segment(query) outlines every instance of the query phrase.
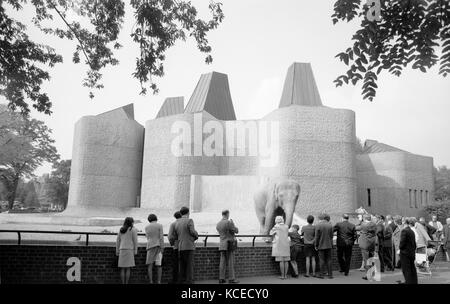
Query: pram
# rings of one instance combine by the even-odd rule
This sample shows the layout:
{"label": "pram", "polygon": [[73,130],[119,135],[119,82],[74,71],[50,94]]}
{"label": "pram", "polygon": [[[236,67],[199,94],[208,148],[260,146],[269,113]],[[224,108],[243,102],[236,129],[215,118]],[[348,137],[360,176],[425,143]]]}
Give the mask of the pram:
{"label": "pram", "polygon": [[432,275],[433,265],[437,255],[441,248],[441,241],[436,241],[430,240],[426,249],[425,253],[416,251],[415,262],[417,273],[419,275],[428,276],[430,279]]}

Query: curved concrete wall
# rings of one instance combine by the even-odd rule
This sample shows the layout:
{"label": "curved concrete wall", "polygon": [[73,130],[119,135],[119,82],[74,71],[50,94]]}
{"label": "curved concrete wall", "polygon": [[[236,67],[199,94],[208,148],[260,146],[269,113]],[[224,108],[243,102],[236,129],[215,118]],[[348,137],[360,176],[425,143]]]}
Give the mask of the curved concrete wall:
{"label": "curved concrete wall", "polygon": [[352,212],[356,207],[356,182],[355,147],[355,116],[353,111],[349,110],[334,109],[325,107],[313,107],[294,105],[279,109],[266,116],[264,120],[280,122],[280,153],[278,166],[270,168],[264,167],[259,167],[259,174],[271,176],[275,178],[282,177],[290,178],[300,183],[302,189],[296,212],[302,217],[324,211],[336,216],[346,212]]}
{"label": "curved concrete wall", "polygon": [[130,207],[137,207],[138,198],[140,194],[141,170],[144,128],[133,119],[129,119],[119,113],[112,112],[96,116],[89,116],[83,117],[76,123],[74,136],[68,207],[82,206],[109,207],[125,208]]}
{"label": "curved concrete wall", "polygon": [[[171,129],[173,125],[180,122],[184,122],[188,124],[191,131],[191,140],[194,144],[194,114],[199,117],[202,125],[207,120],[215,119],[206,112],[201,113],[186,113],[147,121],[145,128],[146,129],[143,161],[142,176],[141,208],[172,210],[177,209],[183,206],[188,206],[190,197],[191,175],[218,175],[221,163],[219,157],[213,157],[193,156],[194,147],[192,143],[191,156],[177,156],[173,154],[171,148],[173,140],[177,137],[179,133],[172,133]],[[204,136],[201,137],[203,142]]]}

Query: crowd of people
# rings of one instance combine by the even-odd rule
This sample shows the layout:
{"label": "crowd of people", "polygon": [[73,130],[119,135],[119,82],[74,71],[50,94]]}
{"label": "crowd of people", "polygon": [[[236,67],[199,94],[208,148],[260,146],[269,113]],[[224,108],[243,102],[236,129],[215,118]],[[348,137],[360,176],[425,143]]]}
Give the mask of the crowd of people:
{"label": "crowd of people", "polygon": [[[188,207],[183,207],[174,213],[175,221],[169,226],[168,238],[169,242],[172,247],[172,278],[171,283],[176,284],[180,283],[189,284],[193,283],[194,279],[194,263],[195,243],[198,238],[198,232],[195,230],[194,221],[189,218],[190,212]],[[229,218],[230,214],[229,210],[223,210],[221,219],[217,224],[216,228],[220,236],[219,249],[220,255],[219,278],[219,283],[226,283],[225,276],[228,267],[228,283],[240,283],[235,277],[234,254],[237,247],[237,240],[235,236],[238,230],[233,221]],[[130,276],[130,269],[135,266],[135,261],[134,257],[138,251],[138,232],[134,225],[134,221],[132,217],[127,217],[117,236],[116,247],[116,254],[118,257],[118,266],[120,269],[121,280],[123,284],[128,284]],[[150,214],[148,217],[149,224],[145,227],[145,233],[147,240],[146,253],[146,265],[148,265],[148,277],[151,285],[153,282],[153,270],[156,269],[156,283],[160,285],[162,276],[162,263],[164,244],[164,237],[163,226],[159,223],[156,214]]]}
{"label": "crowd of people", "polygon": [[[307,218],[307,224],[301,227],[295,224],[290,228],[285,224],[282,216],[275,217],[275,225],[270,232],[273,237],[272,254],[276,261],[280,262],[281,279],[286,279],[290,263],[293,270],[292,277],[298,277],[299,273],[297,262],[299,254],[302,250],[305,257],[305,277],[328,278],[333,278],[332,269],[332,258],[333,238],[335,231],[337,234],[337,243],[338,259],[341,272],[348,276],[353,245],[357,237],[355,225],[348,221],[348,215],[343,215],[343,221],[333,226],[330,221],[330,216],[327,214],[320,214],[318,218],[318,223],[314,224],[315,217],[310,214]],[[316,275],[316,260],[317,255],[319,259],[319,267],[320,271]]]}
{"label": "crowd of people", "polygon": [[[274,226],[270,232],[272,247],[272,255],[279,264],[281,274],[280,279],[286,279],[291,267],[293,277],[299,277],[299,267],[297,263],[302,253],[305,258],[305,270],[304,277],[328,278],[333,280],[332,261],[332,251],[335,235],[338,262],[341,273],[348,277],[350,269],[353,247],[356,243],[361,250],[362,262],[360,270],[365,272],[372,267],[371,258],[376,257],[380,260],[380,272],[391,271],[401,268],[406,284],[417,284],[417,275],[415,261],[416,253],[428,253],[431,241],[442,243],[448,262],[450,246],[450,217],[446,221],[446,225],[442,225],[434,214],[428,224],[423,217],[419,218],[395,216],[371,215],[366,213],[358,216],[358,223],[354,224],[349,221],[350,217],[347,213],[343,215],[341,221],[333,225],[328,214],[319,214],[317,224],[313,215],[307,216],[307,223],[301,227],[295,224],[288,228],[282,216],[276,216]],[[174,214],[175,221],[169,226],[168,239],[172,249],[172,276],[171,283],[194,283],[194,263],[195,243],[198,237],[193,220],[189,218],[189,208],[183,207]],[[237,247],[236,235],[239,230],[231,219],[229,210],[224,210],[221,218],[216,227],[220,237],[219,246],[220,257],[219,272],[219,283],[226,283],[226,274],[228,268],[228,283],[239,283],[235,275],[235,251]],[[135,266],[134,258],[138,249],[138,233],[132,217],[127,217],[117,236],[116,250],[122,283],[128,284],[130,276],[130,269]],[[149,224],[145,227],[148,273],[149,282],[153,283],[153,270],[156,269],[156,283],[161,284],[164,241],[163,226],[159,223],[156,215],[152,214],[148,216]],[[319,272],[316,271],[316,257],[319,261]],[[362,279],[368,279],[366,274]]]}
{"label": "crowd of people", "polygon": [[[299,272],[297,263],[298,253],[302,250],[305,257],[306,269],[305,277],[328,278],[333,280],[331,252],[333,247],[333,239],[336,235],[337,257],[341,274],[348,276],[350,268],[353,249],[355,243],[360,247],[362,259],[361,271],[365,272],[363,279],[367,280],[367,272],[373,265],[371,261],[373,257],[378,257],[380,272],[393,271],[397,268],[401,268],[405,281],[398,283],[417,284],[416,254],[435,254],[436,244],[442,243],[446,258],[449,263],[450,237],[450,217],[446,221],[445,226],[437,220],[437,216],[433,215],[431,221],[427,223],[423,217],[419,218],[395,216],[371,215],[366,213],[359,215],[359,223],[355,225],[349,221],[349,214],[343,214],[341,222],[332,225],[328,214],[320,214],[315,225],[313,215],[307,216],[307,224],[301,227],[292,224],[291,230],[283,221],[283,217],[279,216],[275,219],[275,225],[269,234],[274,236],[272,255],[280,264],[281,279],[286,279],[290,261],[293,269],[292,277],[297,277]],[[319,273],[316,273],[315,257],[319,258]]]}

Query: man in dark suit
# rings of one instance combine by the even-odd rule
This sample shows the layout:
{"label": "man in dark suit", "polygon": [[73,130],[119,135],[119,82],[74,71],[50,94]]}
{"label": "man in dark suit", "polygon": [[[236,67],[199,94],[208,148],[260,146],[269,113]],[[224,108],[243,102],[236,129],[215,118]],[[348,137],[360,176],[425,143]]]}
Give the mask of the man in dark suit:
{"label": "man in dark suit", "polygon": [[415,258],[416,246],[415,235],[411,227],[414,227],[414,222],[408,217],[405,222],[406,227],[402,230],[400,240],[400,246],[399,244],[400,252],[400,259],[402,272],[404,276],[405,280],[405,284],[418,284],[417,272],[415,265]]}
{"label": "man in dark suit", "polygon": [[[377,227],[372,218],[370,214],[364,214],[363,221],[356,229],[360,231],[360,235],[358,239],[358,243],[361,250],[361,254],[363,259],[363,265],[366,271],[371,267],[367,264],[369,259],[374,256],[375,248],[376,237]],[[363,279],[368,280],[367,275],[363,275]]]}
{"label": "man in dark suit", "polygon": [[316,225],[315,230],[315,247],[319,254],[320,269],[321,271],[320,275],[317,277],[323,279],[326,272],[328,276],[327,277],[331,279],[333,278],[332,271],[332,262],[331,257],[333,241],[333,227],[330,221],[330,216],[327,214],[323,214],[319,215],[320,222]]}
{"label": "man in dark suit", "polygon": [[336,241],[337,248],[337,252],[338,260],[340,268],[340,272],[344,273],[345,276],[348,276],[349,271],[350,267],[353,245],[356,239],[356,229],[355,225],[349,222],[349,217],[347,213],[342,216],[342,222],[338,223],[334,226],[334,230],[337,234],[337,243]]}
{"label": "man in dark suit", "polygon": [[386,222],[385,221],[384,232],[384,238],[382,252],[384,264],[385,268],[390,271],[394,271],[393,256],[393,239],[392,241],[393,231],[391,225]]}
{"label": "man in dark suit", "polygon": [[183,206],[180,210],[182,217],[176,222],[174,231],[175,231],[178,242],[179,260],[179,279],[180,283],[193,284],[194,271],[193,267],[194,262],[195,242],[198,238],[198,234],[194,227],[194,223],[192,219],[189,218],[189,208]]}
{"label": "man in dark suit", "polygon": [[216,229],[220,236],[219,250],[220,254],[219,279],[219,283],[226,283],[225,276],[227,267],[228,265],[228,271],[229,283],[240,283],[235,277],[235,271],[234,266],[235,256],[234,254],[235,250],[234,245],[236,241],[235,234],[238,233],[238,228],[236,227],[231,219],[229,219],[229,210],[223,210],[222,213],[222,219],[217,223]]}
{"label": "man in dark suit", "polygon": [[397,248],[395,248],[394,239],[394,234],[398,228],[394,220],[393,216],[389,215],[387,215],[386,218],[386,224],[390,229],[392,231],[391,236],[391,242],[392,246],[391,248],[390,255],[391,259],[390,259],[392,267],[392,271],[394,271],[397,264],[397,262],[395,258],[396,256],[395,251],[396,253]]}
{"label": "man in dark suit", "polygon": [[177,222],[181,217],[181,213],[177,210],[174,214],[174,216],[176,220],[172,222],[169,228],[169,231],[168,236],[169,242],[172,246],[173,250],[172,257],[172,263],[173,267],[172,274],[172,279],[171,283],[174,284],[178,283],[179,264],[178,241],[177,236],[175,230],[175,226]]}
{"label": "man in dark suit", "polygon": [[376,225],[377,229],[376,236],[377,236],[376,241],[376,247],[375,252],[377,250],[380,263],[380,271],[383,273],[385,270],[385,265],[383,252],[384,250],[385,229],[384,220],[384,216],[380,215],[376,215],[377,222]]}

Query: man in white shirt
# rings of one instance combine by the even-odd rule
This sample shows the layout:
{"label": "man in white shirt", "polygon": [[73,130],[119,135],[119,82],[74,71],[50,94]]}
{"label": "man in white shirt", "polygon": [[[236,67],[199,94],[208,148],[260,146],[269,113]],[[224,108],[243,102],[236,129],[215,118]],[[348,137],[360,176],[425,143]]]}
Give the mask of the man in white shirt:
{"label": "man in white shirt", "polygon": [[429,223],[429,225],[430,225],[437,229],[436,230],[435,234],[433,234],[433,239],[436,241],[440,240],[443,231],[443,227],[442,223],[437,220],[437,216],[433,214],[432,219]]}
{"label": "man in white shirt", "polygon": [[419,222],[414,218],[410,218],[411,222],[415,225],[411,228],[415,234],[416,239],[416,243],[417,253],[426,253],[426,248],[428,244],[428,241],[431,240],[431,239],[426,231],[425,227]]}

